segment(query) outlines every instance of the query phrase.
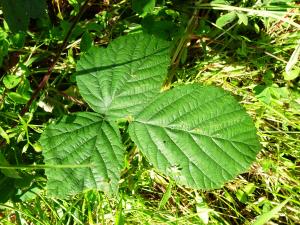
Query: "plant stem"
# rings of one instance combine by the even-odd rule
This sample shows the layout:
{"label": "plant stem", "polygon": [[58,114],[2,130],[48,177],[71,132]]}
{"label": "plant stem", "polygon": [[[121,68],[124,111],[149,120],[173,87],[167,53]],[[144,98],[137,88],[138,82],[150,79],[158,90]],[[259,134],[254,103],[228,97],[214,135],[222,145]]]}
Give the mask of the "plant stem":
{"label": "plant stem", "polygon": [[258,15],[256,16],[271,18],[279,20],[294,26],[299,29],[300,29],[300,25],[297,23],[293,21],[288,18],[283,17],[288,15],[293,16],[299,16],[299,13],[282,12],[278,11],[258,10],[247,8],[233,6],[221,4],[207,3],[203,3],[201,4],[196,4],[195,8],[202,9],[210,9],[226,11],[234,11],[247,13],[249,15]]}
{"label": "plant stem", "polygon": [[55,165],[48,165],[40,164],[38,165],[16,165],[18,166],[12,165],[4,166],[0,166],[0,169],[10,170],[21,169],[51,169],[53,168],[58,169],[75,168],[90,168],[94,166],[93,164],[79,164],[81,165],[73,164]]}
{"label": "plant stem", "polygon": [[167,89],[170,85],[174,77],[175,73],[176,70],[179,64],[182,54],[186,47],[186,45],[189,41],[193,32],[194,29],[198,22],[198,18],[199,10],[197,9],[195,9],[189,21],[188,21],[186,29],[184,34],[180,40],[174,53],[171,62],[171,67],[167,78],[164,84],[164,87]]}
{"label": "plant stem", "polygon": [[[37,98],[41,90],[46,86],[55,66],[59,59],[62,53],[66,47],[73,30],[83,14],[89,6],[89,3],[91,3],[95,0],[86,0],[84,4],[82,6],[79,12],[75,18],[66,36],[65,37],[61,46],[55,55],[54,60],[53,58],[52,62],[43,78],[27,103],[23,108],[20,113],[21,117],[25,115],[25,114],[29,109],[34,100]],[[6,140],[2,140],[1,142],[0,140],[0,147],[2,147],[6,144]],[[14,127],[17,125],[17,122],[11,125]]]}
{"label": "plant stem", "polygon": [[40,92],[45,86],[48,82],[53,70],[61,55],[61,54],[67,45],[69,39],[71,35],[73,30],[81,17],[88,7],[90,2],[94,1],[92,0],[86,0],[84,4],[82,6],[79,12],[76,17],[63,41],[62,45],[61,46],[56,54],[55,58],[53,59],[52,63],[49,67],[47,72],[44,76],[42,80],[39,84],[37,88],[35,90],[30,99],[25,106],[21,111],[20,116],[23,116],[29,109],[34,100],[37,98]]}

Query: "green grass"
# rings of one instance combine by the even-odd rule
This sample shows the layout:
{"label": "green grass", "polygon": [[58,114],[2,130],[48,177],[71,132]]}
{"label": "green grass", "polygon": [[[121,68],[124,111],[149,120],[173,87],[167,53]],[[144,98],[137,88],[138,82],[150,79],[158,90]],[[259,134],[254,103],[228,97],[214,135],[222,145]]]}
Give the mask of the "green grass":
{"label": "green grass", "polygon": [[[31,196],[26,201],[13,203],[0,204],[0,224],[137,224],[224,224],[229,225],[240,224],[251,225],[257,220],[257,224],[299,224],[300,217],[300,98],[299,77],[292,80],[286,80],[284,70],[300,38],[299,24],[299,9],[295,9],[292,15],[282,14],[287,22],[278,21],[278,15],[270,19],[263,16],[273,13],[268,9],[259,12],[243,7],[241,11],[257,14],[248,18],[252,25],[247,27],[241,27],[234,23],[230,26],[216,32],[196,35],[187,48],[188,52],[185,63],[179,66],[176,72],[176,81],[173,85],[184,83],[199,82],[208,85],[213,84],[221,87],[233,93],[247,110],[254,120],[262,146],[262,150],[249,170],[242,174],[219,190],[198,191],[189,189],[176,185],[169,186],[168,179],[155,171],[145,161],[138,149],[133,149],[126,159],[131,162],[131,167],[124,173],[121,181],[120,196],[116,198],[93,191],[89,191],[66,200],[58,200],[47,196],[45,190],[39,191]],[[55,71],[74,70],[73,53],[69,52],[69,58],[56,64]],[[205,18],[206,24],[214,24],[215,20]],[[239,10],[240,9],[223,7],[215,9]],[[78,48],[78,42],[74,42],[73,50]],[[52,82],[60,82],[61,77]],[[299,61],[294,67],[300,67]],[[106,42],[106,35],[102,41]]]}

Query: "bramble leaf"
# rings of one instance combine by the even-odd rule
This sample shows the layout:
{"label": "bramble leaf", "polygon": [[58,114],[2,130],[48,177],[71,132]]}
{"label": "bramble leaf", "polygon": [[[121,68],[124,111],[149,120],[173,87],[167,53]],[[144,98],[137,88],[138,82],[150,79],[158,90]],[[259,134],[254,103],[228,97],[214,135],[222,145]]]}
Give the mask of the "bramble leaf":
{"label": "bramble leaf", "polygon": [[193,188],[202,189],[220,188],[224,182],[231,179],[248,168],[250,164],[255,158],[257,153],[260,149],[260,145],[257,139],[255,127],[251,119],[235,99],[223,90],[215,87],[207,87],[196,85],[187,85],[178,87],[159,95],[134,118],[129,128],[130,136],[150,162],[161,171],[172,177],[179,183]]}
{"label": "bramble leaf", "polygon": [[129,133],[132,139],[153,165],[159,170],[172,177],[179,183],[192,188],[202,189],[219,188],[226,182],[245,170],[255,158],[260,146],[257,139],[255,126],[245,111],[231,95],[218,88],[201,86],[196,84],[181,86],[165,92],[160,93],[160,89],[166,75],[169,62],[169,43],[146,34],[135,34],[115,39],[106,49],[93,47],[78,61],[76,78],[81,95],[97,113],[78,113],[64,118],[46,129],[41,139],[46,166],[46,173],[48,177],[48,189],[51,194],[59,197],[80,192],[85,189],[96,189],[112,193],[117,191],[120,171],[123,165],[124,151],[117,126],[111,121],[125,117],[130,120]]}
{"label": "bramble leaf", "polygon": [[94,111],[105,115],[111,118],[122,118],[133,115],[141,110],[149,100],[159,93],[161,87],[166,76],[170,60],[169,53],[169,42],[157,38],[151,35],[141,33],[124,36],[116,39],[106,48],[93,47],[81,58],[77,64],[77,74],[76,79],[81,95]]}
{"label": "bramble leaf", "polygon": [[43,154],[45,159],[46,169],[46,174],[48,178],[47,188],[50,195],[58,197],[64,197],[71,194],[75,194],[81,192],[86,189],[95,189],[104,191],[112,194],[116,193],[118,186],[118,182],[120,178],[120,172],[123,167],[124,155],[124,149],[122,145],[118,128],[114,123],[105,121],[102,116],[94,113],[84,112],[74,114],[70,116],[65,116],[55,124],[50,125],[43,134],[40,140],[43,150]]}

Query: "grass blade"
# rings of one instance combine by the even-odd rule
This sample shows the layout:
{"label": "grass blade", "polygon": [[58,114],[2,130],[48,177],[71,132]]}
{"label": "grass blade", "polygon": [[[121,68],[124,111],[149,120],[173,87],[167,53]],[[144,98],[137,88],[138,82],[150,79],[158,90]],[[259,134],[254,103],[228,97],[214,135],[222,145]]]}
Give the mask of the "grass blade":
{"label": "grass blade", "polygon": [[167,189],[162,198],[159,204],[159,209],[163,208],[166,204],[171,196],[171,193],[173,185],[173,181],[171,179],[170,182],[168,186],[167,185]]}
{"label": "grass blade", "polygon": [[289,198],[287,199],[277,206],[275,207],[271,210],[270,211],[259,216],[255,222],[254,221],[253,225],[263,225],[265,224],[270,220],[277,214],[279,213],[282,208],[286,205],[291,198]]}

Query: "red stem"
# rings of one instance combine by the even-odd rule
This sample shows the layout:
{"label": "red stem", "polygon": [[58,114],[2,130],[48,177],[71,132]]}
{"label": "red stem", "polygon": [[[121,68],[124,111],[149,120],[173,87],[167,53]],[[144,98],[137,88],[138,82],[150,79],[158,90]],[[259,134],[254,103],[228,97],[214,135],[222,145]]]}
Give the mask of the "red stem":
{"label": "red stem", "polygon": [[25,113],[28,112],[29,109],[34,100],[37,98],[41,90],[46,86],[55,66],[59,59],[61,54],[65,48],[68,42],[68,40],[71,35],[74,28],[82,15],[86,10],[88,7],[88,3],[93,0],[86,0],[86,1],[82,7],[81,7],[80,11],[77,15],[68,32],[64,39],[62,44],[58,51],[47,72],[44,76],[42,80],[39,84],[37,88],[35,90],[30,99],[21,111],[20,114],[20,116],[24,116]]}

